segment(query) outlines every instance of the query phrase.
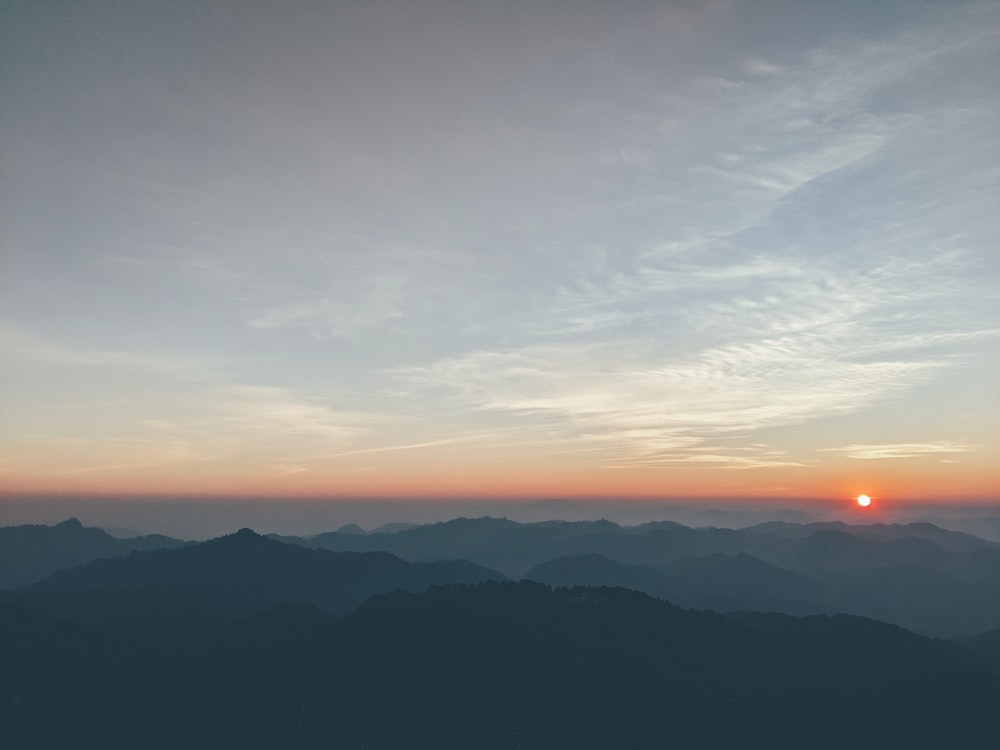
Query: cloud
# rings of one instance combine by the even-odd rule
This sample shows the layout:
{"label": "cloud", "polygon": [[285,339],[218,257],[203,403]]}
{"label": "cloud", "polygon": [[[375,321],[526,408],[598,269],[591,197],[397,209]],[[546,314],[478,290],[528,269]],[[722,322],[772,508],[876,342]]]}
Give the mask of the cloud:
{"label": "cloud", "polygon": [[170,353],[92,348],[51,342],[11,327],[0,328],[7,377],[23,392],[40,382],[46,401],[30,410],[17,403],[5,404],[5,429],[2,435],[10,469],[46,474],[127,471],[201,463],[252,460],[279,473],[300,465],[303,456],[346,449],[386,421],[385,416],[331,406],[337,400],[327,396],[306,395],[287,387],[232,382],[236,359]]}
{"label": "cloud", "polygon": [[175,465],[191,464],[213,459],[217,456],[207,456],[189,441],[182,438],[153,436],[112,438],[100,437],[76,438],[30,438],[22,441],[8,450],[3,462],[3,472],[14,474],[19,472],[40,475],[80,475],[129,472]]}
{"label": "cloud", "polygon": [[[57,117],[43,130],[22,118],[8,129],[16,183],[26,191],[9,218],[5,307],[24,328],[0,330],[5,359],[14,363],[16,432],[91,436],[87,465],[103,450],[149,460],[252,460],[273,473],[302,473],[327,460],[346,468],[362,453],[393,454],[472,441],[490,444],[493,454],[573,455],[605,467],[679,464],[730,469],[800,465],[813,459],[782,448],[741,446],[762,431],[867,410],[911,397],[916,386],[947,374],[972,383],[996,337],[996,169],[998,104],[988,93],[996,66],[998,6],[989,3],[830,11],[826,4],[749,6],[724,2],[627,6],[613,18],[589,5],[569,14],[486,5],[457,19],[442,9],[389,13],[349,12],[331,26],[322,11],[235,25],[297,40],[278,56],[243,57],[254,45],[232,44],[234,64],[201,66],[194,90],[142,63],[149,51],[121,39],[136,66],[113,65],[101,54],[75,59],[72,46],[24,44],[24,69]],[[70,102],[58,85],[73,60],[88,67]],[[128,114],[78,103],[126,101],[140,109]],[[166,54],[189,19],[178,17],[161,41]],[[58,343],[25,332],[59,330]],[[114,148],[67,149],[84,141]],[[121,98],[123,82],[143,97]]]}
{"label": "cloud", "polygon": [[391,452],[406,451],[480,440],[490,437],[496,437],[495,433],[477,433],[415,443],[405,444],[398,444],[348,450],[322,456],[322,458],[336,458],[359,455]]}
{"label": "cloud", "polygon": [[221,385],[199,393],[178,395],[160,394],[156,408],[159,418],[146,420],[143,424],[147,430],[165,438],[185,440],[205,456],[224,461],[253,459],[280,472],[292,467],[302,467],[316,454],[345,450],[385,421],[383,417],[354,411],[340,410],[329,406],[326,399],[307,398],[280,387],[237,385]]}
{"label": "cloud", "polygon": [[[727,458],[718,441],[768,428],[805,423],[816,418],[859,411],[929,378],[938,365],[931,361],[888,361],[860,363],[845,360],[847,329],[830,336],[818,332],[758,339],[751,342],[691,350],[671,357],[657,341],[633,341],[620,344],[558,345],[497,352],[477,352],[399,371],[397,376],[423,392],[445,390],[473,408],[507,413],[518,419],[526,433],[560,424],[572,439],[602,442],[615,461],[685,460],[770,465],[781,458]],[[706,458],[700,452],[707,441],[716,446],[715,458]]]}
{"label": "cloud", "polygon": [[666,453],[648,459],[636,458],[619,464],[609,463],[604,468],[627,468],[646,465],[695,464],[703,464],[728,470],[740,470],[766,468],[805,467],[806,463],[788,459],[786,451],[774,450],[763,450],[748,448],[735,448],[716,445],[701,445],[696,447],[690,447],[688,452]]}
{"label": "cloud", "polygon": [[912,458],[938,454],[965,453],[977,450],[975,446],[956,442],[940,441],[942,442],[918,443],[866,444],[853,444],[838,448],[822,449],[829,452],[839,453],[847,458],[866,460]]}
{"label": "cloud", "polygon": [[296,302],[275,307],[263,313],[250,321],[252,328],[273,329],[294,326],[305,328],[311,335],[318,339],[359,335],[403,317],[404,313],[406,279],[398,276],[381,276],[367,281],[365,291],[345,290],[340,298],[323,297],[303,302]]}
{"label": "cloud", "polygon": [[[955,292],[946,279],[956,257],[945,254],[924,264],[893,257],[870,263],[863,271],[835,262],[782,261],[779,255],[758,255],[722,266],[681,255],[630,275],[620,274],[608,282],[604,298],[598,285],[582,285],[576,295],[567,292],[552,302],[552,323],[539,325],[536,336],[552,340],[519,347],[474,351],[392,371],[411,395],[454,399],[456,407],[507,415],[524,429],[529,442],[535,433],[558,428],[564,445],[596,446],[610,465],[685,462],[741,467],[802,465],[780,451],[757,455],[735,454],[724,441],[771,428],[807,423],[823,417],[857,413],[882,403],[905,398],[908,391],[960,363],[953,349],[995,335],[991,329],[962,331],[959,323],[941,315],[934,331],[925,322],[915,329],[911,319]],[[616,342],[588,335],[598,328],[576,329],[564,323],[580,320],[589,308],[597,322],[609,311],[634,310],[632,325]]]}
{"label": "cloud", "polygon": [[220,370],[231,363],[233,359],[207,353],[174,352],[154,349],[111,349],[59,343],[30,334],[18,327],[0,324],[0,348],[3,352],[3,358],[10,364],[34,363],[70,367],[84,367],[151,371],[167,376],[188,380],[209,380],[217,378]]}

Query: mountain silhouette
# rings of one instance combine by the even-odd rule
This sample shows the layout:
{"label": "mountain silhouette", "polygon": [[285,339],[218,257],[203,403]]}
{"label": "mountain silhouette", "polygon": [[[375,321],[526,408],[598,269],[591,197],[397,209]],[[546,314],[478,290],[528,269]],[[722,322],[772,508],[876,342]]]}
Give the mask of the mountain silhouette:
{"label": "mountain silhouette", "polygon": [[764,562],[746,553],[731,555],[716,553],[707,556],[679,558],[661,566],[660,570],[668,581],[671,601],[689,607],[724,612],[747,610],[774,611],[790,614],[807,614],[838,611],[824,603],[828,598],[827,587],[820,582]]}
{"label": "mountain silhouette", "polygon": [[363,528],[356,524],[352,523],[349,523],[342,526],[336,530],[336,533],[342,534],[363,535],[367,533]]}
{"label": "mountain silhouette", "polygon": [[851,525],[840,522],[819,522],[804,524],[796,524],[780,521],[771,521],[753,526],[750,530],[773,536],[792,539],[799,539],[807,537],[818,531],[837,531],[874,540],[893,540],[907,538],[920,538],[927,539],[947,549],[963,553],[986,547],[1000,547],[996,544],[967,533],[943,529],[930,523],[920,522],[901,524],[887,524]]}
{"label": "mountain silhouette", "polygon": [[[855,526],[840,523],[804,524],[773,522],[745,529],[690,528],[673,522],[653,522],[627,528],[607,521],[521,523],[485,516],[412,527],[397,525],[367,533],[355,526],[309,538],[269,535],[268,540],[291,543],[302,548],[340,552],[384,552],[415,564],[463,559],[514,578],[525,577],[560,585],[599,584],[627,586],[687,607],[724,611],[751,610],[797,614],[845,612],[870,617],[939,637],[968,637],[1000,626],[1000,544],[923,523]],[[96,557],[110,557],[127,553],[130,546],[175,546],[182,543],[159,536],[118,541],[98,529],[85,529],[76,520],[54,527],[14,527],[1,530],[0,543],[0,573],[11,587],[39,580],[43,574]],[[206,594],[189,606],[195,611],[240,598],[256,601],[245,591],[250,585],[235,585],[220,596]],[[312,592],[300,600],[338,611],[339,594]],[[373,591],[363,586],[343,601],[357,603]],[[33,567],[32,558],[45,564]]]}
{"label": "mountain silhouette", "polygon": [[626,528],[608,521],[597,521],[520,523],[504,519],[486,517],[472,519],[464,518],[385,533],[373,532],[362,535],[329,531],[309,538],[286,537],[304,546],[342,551],[389,551],[411,561],[445,557],[469,559],[500,570],[515,578],[534,566],[560,555],[600,553],[624,563],[658,566],[677,558],[713,554],[748,554],[780,567],[785,560],[799,561],[823,569],[909,561],[916,557],[929,558],[933,564],[951,564],[965,556],[984,551],[1000,554],[1000,544],[925,524],[853,526],[838,523],[797,525],[780,521],[744,529],[691,528],[672,522],[654,522]]}
{"label": "mountain silhouette", "polygon": [[[501,571],[513,578],[527,577],[562,584],[612,583],[632,587],[688,606],[723,610],[774,610],[789,614],[846,612],[880,619],[940,637],[969,636],[1000,625],[1000,544],[925,524],[854,526],[839,523],[799,525],[777,521],[745,529],[691,528],[672,522],[655,522],[627,528],[607,521],[522,523],[496,518],[460,519],[386,534],[370,533],[362,536],[332,532],[305,539],[285,539],[308,547],[358,551],[385,550],[408,560],[462,558]],[[558,573],[537,567],[554,559],[598,555],[619,565],[653,568],[666,575],[663,581],[651,573],[622,568],[602,572],[576,563]],[[579,576],[567,577],[574,565]]]}
{"label": "mountain silhouette", "polygon": [[133,553],[127,557],[99,560],[58,572],[26,588],[25,593],[43,598],[48,594],[101,594],[109,602],[123,602],[122,594],[141,611],[149,600],[183,599],[185,610],[236,616],[263,609],[280,602],[312,605],[332,613],[348,612],[373,595],[397,589],[419,591],[434,583],[462,583],[503,579],[504,575],[463,560],[410,564],[387,552],[341,553],[303,548],[265,538],[247,528],[232,534],[178,549]]}
{"label": "mountain silhouette", "polygon": [[35,582],[60,569],[82,564],[94,559],[116,557],[133,551],[174,548],[182,546],[184,542],[161,535],[150,535],[123,539],[115,538],[99,528],[84,527],[78,519],[71,518],[54,526],[28,525],[0,527],[0,589],[14,589]]}
{"label": "mountain silhouette", "polygon": [[[442,559],[469,559],[479,564],[499,570],[512,577],[518,577],[529,568],[562,552],[594,551],[595,538],[621,531],[621,527],[607,521],[562,522],[554,521],[523,524],[505,519],[485,517],[476,519],[462,518],[389,533],[372,533],[362,536],[333,532],[321,534],[296,542],[309,547],[336,550],[365,551],[385,550],[411,561]],[[581,539],[591,540],[578,548],[574,542]]]}
{"label": "mountain silhouette", "polygon": [[550,588],[539,583],[487,583],[433,587],[421,593],[398,591],[373,597],[351,614],[336,618],[314,607],[285,604],[232,621],[192,617],[137,624],[85,624],[34,610],[31,599],[0,601],[0,728],[7,748],[52,748],[83,744],[108,748],[143,747],[433,748],[596,748],[697,747],[785,748],[902,747],[911,749],[996,747],[995,709],[1000,695],[1000,668],[969,647],[926,639],[891,625],[851,616],[722,615],[686,610],[627,589],[600,587]]}
{"label": "mountain silhouette", "polygon": [[632,588],[684,607],[725,612],[748,610],[776,611],[792,614],[806,614],[836,611],[822,603],[827,591],[823,584],[767,564],[746,554],[728,555],[717,553],[709,556],[681,558],[659,567],[620,564],[599,554],[560,557],[535,567],[525,574],[525,578],[553,585],[600,585]]}
{"label": "mountain silhouette", "polygon": [[579,555],[567,555],[555,558],[535,566],[525,573],[524,579],[535,581],[555,586],[616,586],[634,589],[662,598],[667,598],[670,592],[668,579],[662,572],[650,566],[622,564],[598,553],[591,553]]}

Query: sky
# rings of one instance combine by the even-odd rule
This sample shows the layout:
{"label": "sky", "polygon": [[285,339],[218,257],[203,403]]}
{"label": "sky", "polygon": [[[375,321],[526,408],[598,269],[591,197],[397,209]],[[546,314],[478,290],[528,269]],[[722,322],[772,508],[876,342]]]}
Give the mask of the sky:
{"label": "sky", "polygon": [[0,488],[5,495],[394,498],[850,498],[864,491],[877,501],[1000,502],[1000,2],[823,2],[812,0],[661,2],[229,2],[5,1],[0,21]]}

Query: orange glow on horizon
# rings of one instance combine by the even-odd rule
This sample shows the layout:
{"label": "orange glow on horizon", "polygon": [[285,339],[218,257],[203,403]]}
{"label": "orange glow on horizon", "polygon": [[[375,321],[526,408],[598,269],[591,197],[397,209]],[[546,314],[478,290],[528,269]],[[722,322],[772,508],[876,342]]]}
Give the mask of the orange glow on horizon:
{"label": "orange glow on horizon", "polygon": [[771,499],[824,498],[831,501],[857,500],[858,496],[905,498],[907,502],[920,501],[996,502],[1000,492],[994,471],[953,471],[950,464],[909,464],[894,462],[866,468],[865,474],[845,481],[846,466],[760,468],[752,470],[708,469],[702,466],[640,467],[621,469],[593,466],[546,464],[537,459],[518,457],[492,461],[481,455],[464,462],[449,462],[440,456],[428,456],[424,463],[389,464],[336,470],[328,467],[280,475],[249,464],[166,466],[129,471],[52,474],[9,473],[0,479],[0,494],[104,494],[109,496],[318,498],[511,499],[579,498],[584,499],[712,499],[761,498]]}
{"label": "orange glow on horizon", "polygon": [[[599,454],[564,452],[532,453],[527,446],[446,444],[399,452],[361,453],[309,463],[279,462],[262,452],[209,460],[176,460],[166,453],[157,462],[124,466],[107,456],[77,455],[67,449],[60,453],[25,453],[0,476],[0,495],[27,494],[98,495],[126,497],[319,498],[507,500],[560,498],[657,500],[666,498],[722,500],[759,498],[778,501],[819,498],[835,503],[849,503],[869,516],[888,508],[882,498],[904,501],[996,503],[1000,500],[1000,479],[990,455],[983,453],[960,463],[902,459],[860,461],[837,457],[821,463],[740,468],[679,461],[674,463],[613,465]],[[855,499],[863,494],[875,499],[869,508],[858,507]]]}

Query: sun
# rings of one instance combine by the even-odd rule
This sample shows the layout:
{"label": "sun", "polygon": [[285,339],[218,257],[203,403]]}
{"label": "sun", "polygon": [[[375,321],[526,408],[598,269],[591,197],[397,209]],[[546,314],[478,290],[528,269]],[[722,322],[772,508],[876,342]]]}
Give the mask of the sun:
{"label": "sun", "polygon": [[871,498],[865,494],[860,494],[856,499],[857,504],[862,507],[868,507],[871,503]]}

